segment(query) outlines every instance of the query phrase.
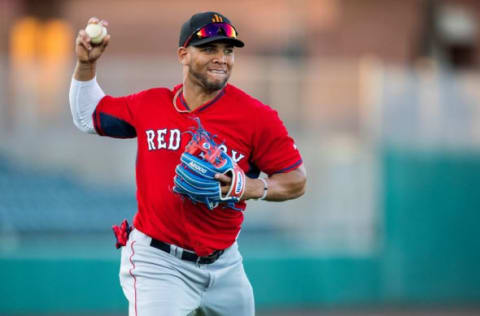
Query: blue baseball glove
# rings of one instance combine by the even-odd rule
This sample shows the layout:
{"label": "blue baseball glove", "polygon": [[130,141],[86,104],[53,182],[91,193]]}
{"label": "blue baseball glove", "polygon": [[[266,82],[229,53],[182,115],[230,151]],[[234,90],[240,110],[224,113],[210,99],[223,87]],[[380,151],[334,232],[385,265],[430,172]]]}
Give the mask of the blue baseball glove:
{"label": "blue baseball glove", "polygon": [[[181,156],[181,160],[175,171],[174,184],[173,191],[186,197],[196,203],[200,203],[204,204],[211,210],[217,207],[221,204],[229,208],[235,209],[235,203],[239,202],[245,190],[245,175],[243,171],[215,142],[212,135],[203,128],[198,118],[197,121],[199,127],[192,132],[192,139],[187,145],[184,152]],[[222,194],[220,181],[214,178],[216,173],[228,175],[232,180],[227,194]]]}

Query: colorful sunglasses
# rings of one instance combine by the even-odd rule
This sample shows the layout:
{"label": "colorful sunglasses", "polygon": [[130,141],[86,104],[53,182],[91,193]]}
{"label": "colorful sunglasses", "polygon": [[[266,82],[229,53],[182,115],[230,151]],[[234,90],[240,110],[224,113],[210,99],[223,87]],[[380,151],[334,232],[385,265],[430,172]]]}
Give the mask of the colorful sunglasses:
{"label": "colorful sunglasses", "polygon": [[231,25],[227,23],[211,23],[195,31],[185,42],[184,47],[187,47],[189,43],[190,43],[194,36],[199,39],[211,38],[219,35],[223,35],[229,38],[236,39],[237,35],[235,28]]}

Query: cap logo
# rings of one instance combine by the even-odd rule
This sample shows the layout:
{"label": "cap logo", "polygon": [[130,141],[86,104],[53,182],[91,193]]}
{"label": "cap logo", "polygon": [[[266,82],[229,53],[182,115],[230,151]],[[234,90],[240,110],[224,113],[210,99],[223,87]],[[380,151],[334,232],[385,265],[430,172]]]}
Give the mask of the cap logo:
{"label": "cap logo", "polygon": [[219,16],[216,13],[212,18],[212,22],[214,23],[218,23],[223,22],[223,18]]}

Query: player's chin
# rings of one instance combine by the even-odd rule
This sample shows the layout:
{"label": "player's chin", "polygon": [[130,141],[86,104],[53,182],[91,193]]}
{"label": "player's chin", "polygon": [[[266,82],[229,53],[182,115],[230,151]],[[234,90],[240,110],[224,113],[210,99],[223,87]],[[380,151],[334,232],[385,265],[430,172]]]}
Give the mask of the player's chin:
{"label": "player's chin", "polygon": [[226,84],[229,78],[229,76],[225,76],[222,78],[209,78],[207,86],[209,90],[213,90],[213,91],[222,89]]}

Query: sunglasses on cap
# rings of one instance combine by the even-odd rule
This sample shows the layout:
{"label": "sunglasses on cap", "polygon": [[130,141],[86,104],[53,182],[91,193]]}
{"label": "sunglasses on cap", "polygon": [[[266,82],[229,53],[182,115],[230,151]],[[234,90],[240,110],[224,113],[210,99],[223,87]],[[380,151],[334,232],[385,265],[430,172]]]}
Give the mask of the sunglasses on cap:
{"label": "sunglasses on cap", "polygon": [[236,39],[237,35],[235,28],[231,25],[227,23],[223,22],[224,23],[211,23],[204,26],[193,33],[189,37],[184,43],[183,47],[187,47],[194,37],[200,40],[202,39],[215,37],[221,35],[219,36],[224,36],[232,39]]}

